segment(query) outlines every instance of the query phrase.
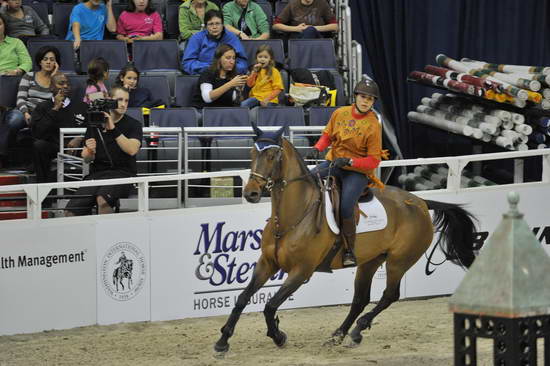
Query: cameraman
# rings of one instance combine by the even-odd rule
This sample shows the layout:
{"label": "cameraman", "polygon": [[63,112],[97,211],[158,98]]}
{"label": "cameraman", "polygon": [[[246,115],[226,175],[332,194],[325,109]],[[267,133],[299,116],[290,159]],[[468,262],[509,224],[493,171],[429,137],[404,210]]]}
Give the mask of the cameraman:
{"label": "cameraman", "polygon": [[[114,86],[110,92],[110,97],[118,102],[118,108],[104,113],[105,123],[100,127],[88,126],[85,137],[85,146],[82,152],[82,156],[86,162],[90,163],[90,173],[84,180],[111,179],[133,177],[137,175],[136,156],[140,148],[142,139],[142,126],[140,122],[126,115],[129,98],[128,90],[120,86]],[[128,196],[131,188],[131,184],[115,185],[80,187],[74,195],[82,195],[91,197],[75,198],[71,199],[67,205],[67,216],[91,214],[91,208],[97,204],[99,214],[113,213],[113,208],[119,198],[123,198]]]}

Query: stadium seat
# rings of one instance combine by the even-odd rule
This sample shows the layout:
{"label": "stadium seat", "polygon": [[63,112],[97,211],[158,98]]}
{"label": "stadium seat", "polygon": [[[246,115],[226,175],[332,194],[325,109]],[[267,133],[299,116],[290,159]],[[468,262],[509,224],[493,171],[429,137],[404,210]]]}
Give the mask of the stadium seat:
{"label": "stadium seat", "polygon": [[337,69],[337,63],[333,39],[290,39],[288,42],[288,63],[289,69],[304,68],[316,70],[323,69]]}
{"label": "stadium seat", "polygon": [[[61,58],[60,63],[60,71],[67,73],[76,73],[78,72],[75,65],[75,53],[73,47],[73,42],[64,40],[46,40],[38,38],[39,39],[30,39],[27,45],[28,50],[31,57],[34,61],[34,57],[36,53],[41,47],[46,46],[54,46],[59,50]],[[36,71],[40,68],[33,62],[33,70]]]}
{"label": "stadium seat", "polygon": [[34,1],[32,3],[28,4],[32,9],[36,11],[36,12],[44,23],[51,29],[51,27],[48,15],[48,5],[49,4],[40,2]]}
{"label": "stadium seat", "polygon": [[87,72],[88,63],[95,57],[103,57],[108,62],[109,66],[110,72],[116,72],[122,69],[128,62],[128,55],[126,43],[120,40],[82,40],[80,48],[80,56],[81,70],[83,73]]}
{"label": "stadium seat", "polygon": [[255,115],[255,119],[258,126],[283,126],[285,123],[289,126],[305,126],[305,124],[303,108],[299,107],[287,107],[278,106],[274,107],[255,107],[252,114]]}
{"label": "stadium seat", "polygon": [[249,66],[254,64],[256,50],[259,46],[263,44],[267,44],[271,46],[273,50],[276,62],[281,65],[285,66],[285,55],[283,45],[283,41],[280,39],[271,39],[267,40],[242,40],[241,42],[246,53],[247,57],[249,61]]}
{"label": "stadium seat", "polygon": [[175,39],[166,39],[168,40],[137,41],[132,44],[132,51],[134,63],[140,72],[157,71],[163,71],[167,70],[180,72],[180,63],[178,43]]}
{"label": "stadium seat", "polygon": [[[219,136],[203,142],[209,148],[205,157],[211,161],[205,165],[208,170],[215,171],[237,169],[243,169],[249,167],[248,161],[250,158],[249,149],[252,145],[253,141],[251,136]],[[250,127],[250,117],[248,108],[237,107],[229,108],[204,107],[203,110],[203,127]]]}
{"label": "stadium seat", "polygon": [[[178,127],[182,128],[189,127],[197,127],[199,124],[199,112],[194,108],[167,108],[165,109],[152,109],[150,116],[150,125],[154,124],[160,127]],[[188,141],[188,147],[186,151],[185,147],[182,152],[182,166],[184,172],[193,171],[202,171],[203,161],[195,161],[189,162],[187,171],[185,171],[185,156],[190,160],[203,160],[203,150],[200,142],[198,138],[190,138]],[[178,141],[173,138],[160,138],[159,147],[169,148],[173,149],[159,149],[158,160],[177,160],[177,151]],[[170,171],[170,167],[163,167],[163,163],[159,163],[159,171]]]}
{"label": "stadium seat", "polygon": [[178,3],[176,4],[167,4],[166,9],[166,27],[165,32],[168,39],[178,39],[180,34],[179,27],[179,8],[180,4]]}
{"label": "stadium seat", "polygon": [[336,100],[336,105],[338,106],[342,106],[347,104],[346,99],[344,92],[345,91],[344,82],[341,74],[339,74],[337,70],[330,70],[331,73],[334,77],[335,86],[337,91]]}
{"label": "stadium seat", "polygon": [[117,22],[122,12],[126,9],[128,5],[125,3],[119,3],[117,4],[112,4],[113,14],[116,20]]}
{"label": "stadium seat", "polygon": [[7,107],[15,107],[16,103],[18,87],[22,76],[16,76],[0,75],[0,106]]}
{"label": "stadium seat", "polygon": [[271,29],[271,27],[273,20],[273,10],[271,4],[267,2],[259,2],[257,1],[258,4],[262,9],[266,15]]}
{"label": "stadium seat", "polygon": [[73,100],[83,100],[85,94],[86,86],[86,81],[88,77],[87,75],[66,75],[70,83],[71,88],[70,99]]}
{"label": "stadium seat", "polygon": [[327,122],[329,121],[332,114],[339,107],[318,107],[317,106],[309,108],[309,126],[326,126]]}
{"label": "stadium seat", "polygon": [[141,122],[142,126],[144,125],[144,119],[141,107],[131,107],[133,108],[128,108],[126,114],[135,119]]}
{"label": "stadium seat", "polygon": [[161,99],[167,107],[171,105],[171,97],[170,90],[167,77],[163,75],[141,75],[139,79],[139,86],[150,90],[152,94],[154,100]]}
{"label": "stadium seat", "polygon": [[274,16],[278,16],[282,11],[288,4],[288,2],[278,1],[276,2],[275,3],[275,11]]}
{"label": "stadium seat", "polygon": [[75,5],[74,3],[64,3],[54,2],[52,11],[53,27],[53,33],[61,39],[65,39],[66,35],[68,31],[70,16],[72,9]]}
{"label": "stadium seat", "polygon": [[192,103],[192,98],[195,92],[198,83],[199,75],[180,75],[176,77],[175,84],[175,93],[174,91],[175,99],[175,104],[180,107],[190,107]]}

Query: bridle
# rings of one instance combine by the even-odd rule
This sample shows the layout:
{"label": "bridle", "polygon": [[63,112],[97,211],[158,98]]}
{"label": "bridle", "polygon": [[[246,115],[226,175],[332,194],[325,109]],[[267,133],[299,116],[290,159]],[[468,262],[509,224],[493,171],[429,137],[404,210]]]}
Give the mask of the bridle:
{"label": "bridle", "polygon": [[[250,179],[259,180],[265,182],[265,188],[270,192],[276,190],[282,193],[288,185],[294,182],[302,180],[308,181],[312,174],[308,171],[307,173],[291,179],[272,178],[273,176],[281,170],[281,165],[283,158],[283,148],[279,142],[269,138],[258,138],[255,142],[267,142],[269,145],[261,149],[256,149],[261,153],[274,148],[278,149],[278,153],[273,164],[273,167],[269,175],[263,175],[251,169],[250,175]],[[311,197],[307,200],[308,204],[302,216],[297,219],[295,223],[286,228],[281,228],[279,216],[280,216],[280,199],[274,208],[275,213],[272,218],[275,226],[274,234],[275,242],[275,261],[278,262],[278,257],[279,241],[284,235],[293,230],[321,203],[322,193],[316,200],[312,202],[316,190],[312,190]]]}

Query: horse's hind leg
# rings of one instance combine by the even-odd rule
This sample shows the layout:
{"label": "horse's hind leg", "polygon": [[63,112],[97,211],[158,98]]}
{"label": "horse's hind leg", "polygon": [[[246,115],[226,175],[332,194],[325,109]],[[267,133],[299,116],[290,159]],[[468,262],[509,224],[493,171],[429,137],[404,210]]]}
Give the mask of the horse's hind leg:
{"label": "horse's hind leg", "polygon": [[370,301],[371,287],[373,277],[379,267],[386,260],[386,254],[379,256],[372,260],[357,267],[354,285],[354,294],[349,313],[339,328],[337,328],[330,338],[325,344],[340,345],[353,323],[363,311]]}
{"label": "horse's hind leg", "polygon": [[275,314],[277,310],[285,300],[289,297],[308,279],[311,274],[307,275],[298,271],[294,271],[288,274],[290,275],[283,284],[270,300],[269,300],[264,309],[264,315],[267,326],[267,336],[273,339],[274,343],[279,347],[281,347],[285,344],[287,337],[285,333],[279,329],[278,325],[279,323],[278,317],[275,319]]}
{"label": "horse's hind leg", "polygon": [[252,277],[248,285],[243,292],[239,295],[234,307],[228,319],[225,324],[221,329],[222,334],[219,340],[215,344],[214,348],[216,352],[224,353],[229,350],[228,340],[233,334],[235,326],[239,319],[242,312],[252,295],[258,291],[272,275],[274,275],[279,268],[269,261],[262,255],[258,261]]}
{"label": "horse's hind leg", "polygon": [[383,293],[382,297],[375,307],[369,312],[358,319],[356,325],[350,334],[351,339],[353,343],[350,345],[358,345],[362,339],[361,331],[371,327],[373,319],[380,313],[387,308],[394,302],[398,300],[400,296],[400,283],[404,274],[412,264],[409,265],[388,259],[386,267],[387,271],[387,281],[386,288]]}

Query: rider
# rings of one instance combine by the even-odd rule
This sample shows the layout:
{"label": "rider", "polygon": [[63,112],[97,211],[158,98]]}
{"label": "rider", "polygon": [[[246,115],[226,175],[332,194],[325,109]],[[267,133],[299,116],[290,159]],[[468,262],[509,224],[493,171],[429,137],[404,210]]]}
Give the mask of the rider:
{"label": "rider", "polygon": [[385,153],[382,149],[381,125],[376,115],[371,109],[379,95],[378,86],[373,80],[363,79],[354,87],[355,103],[350,106],[344,106],[334,111],[319,140],[313,148],[313,152],[317,156],[331,144],[331,149],[326,155],[326,161],[321,162],[312,172],[323,178],[329,174],[338,178],[341,183],[341,195],[340,210],[342,235],[344,242],[343,267],[356,266],[356,260],[353,251],[355,242],[356,228],[354,213],[354,206],[367,187],[384,187],[383,183],[375,176],[374,171],[378,166]]}

